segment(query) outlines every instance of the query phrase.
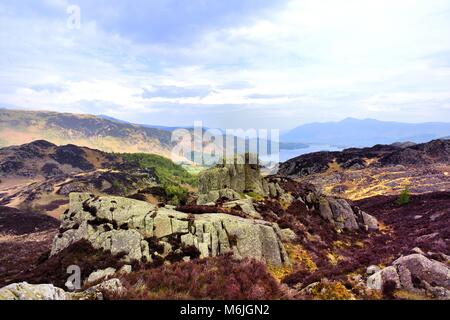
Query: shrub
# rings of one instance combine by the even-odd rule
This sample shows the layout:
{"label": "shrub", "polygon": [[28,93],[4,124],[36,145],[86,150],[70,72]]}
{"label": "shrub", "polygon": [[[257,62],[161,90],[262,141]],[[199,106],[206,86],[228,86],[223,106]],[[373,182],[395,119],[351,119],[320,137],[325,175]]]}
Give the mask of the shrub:
{"label": "shrub", "polygon": [[407,205],[410,201],[410,194],[409,189],[408,187],[404,187],[406,188],[401,192],[397,201],[397,204],[402,205]]}
{"label": "shrub", "polygon": [[243,300],[279,299],[281,294],[278,282],[268,273],[264,263],[249,259],[237,260],[228,255],[217,257],[176,263],[169,265],[164,265],[158,268],[143,270],[123,276],[121,280],[127,290],[122,296],[106,296],[107,299],[130,299],[134,300],[171,299],[196,299]]}
{"label": "shrub", "polygon": [[188,190],[185,188],[178,186],[174,185],[170,185],[165,188],[166,193],[169,199],[169,203],[173,205],[185,204],[188,194]]}
{"label": "shrub", "polygon": [[353,300],[354,298],[353,294],[340,282],[334,281],[328,281],[325,279],[316,285],[311,289],[311,295],[313,299],[324,300]]}
{"label": "shrub", "polygon": [[243,194],[250,196],[253,200],[258,201],[256,202],[262,201],[264,200],[264,196],[260,194],[253,191],[251,191]]}
{"label": "shrub", "polygon": [[198,183],[198,177],[191,174],[181,166],[174,163],[170,160],[159,155],[139,153],[132,154],[121,154],[123,159],[143,169],[153,169],[168,198],[169,203],[173,205],[185,204],[188,194],[188,190],[185,186],[195,187]]}
{"label": "shrub", "polygon": [[126,189],[122,182],[120,180],[116,179],[112,181],[112,185],[113,191],[117,193],[122,194],[126,193]]}
{"label": "shrub", "polygon": [[384,283],[382,288],[382,292],[385,299],[394,299],[395,297],[395,295],[394,294],[397,288],[397,285],[395,281],[389,280]]}

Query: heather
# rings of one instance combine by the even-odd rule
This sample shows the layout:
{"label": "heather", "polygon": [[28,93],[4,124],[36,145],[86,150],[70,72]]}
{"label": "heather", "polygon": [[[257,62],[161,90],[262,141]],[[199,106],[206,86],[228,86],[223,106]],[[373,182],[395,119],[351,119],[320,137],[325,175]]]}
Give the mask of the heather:
{"label": "heather", "polygon": [[42,253],[35,261],[33,267],[21,274],[17,275],[18,279],[9,279],[9,283],[19,281],[26,281],[33,284],[51,283],[59,287],[64,288],[68,277],[67,268],[72,265],[80,267],[82,280],[86,278],[93,272],[97,270],[112,267],[118,269],[125,264],[121,260],[123,254],[113,255],[108,251],[93,248],[91,244],[86,240],[80,240],[65,249],[56,255],[50,257],[48,251]]}
{"label": "heather", "polygon": [[281,298],[281,292],[278,283],[269,273],[263,263],[249,259],[237,260],[228,255],[216,257],[176,263],[169,265],[164,265],[157,268],[145,269],[123,276],[121,280],[127,291],[121,296],[109,296],[110,299],[116,298],[137,300],[160,299],[203,299],[226,300],[253,300],[276,299]]}

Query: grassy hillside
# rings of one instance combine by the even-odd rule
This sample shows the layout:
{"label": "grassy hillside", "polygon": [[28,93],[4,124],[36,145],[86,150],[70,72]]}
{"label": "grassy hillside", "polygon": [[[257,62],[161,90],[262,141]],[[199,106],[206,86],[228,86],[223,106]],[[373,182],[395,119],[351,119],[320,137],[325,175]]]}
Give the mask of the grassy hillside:
{"label": "grassy hillside", "polygon": [[79,146],[83,146],[108,152],[141,152],[158,154],[167,156],[171,155],[171,133],[168,131],[116,121],[106,119],[92,115],[37,111],[11,110],[0,108],[0,147],[25,144],[37,140],[45,140],[60,145],[73,144]]}
{"label": "grassy hillside", "polygon": [[135,164],[142,168],[146,169],[150,168],[154,170],[169,198],[172,204],[177,204],[184,201],[186,198],[189,190],[195,189],[198,183],[198,179],[196,175],[190,173],[180,165],[175,164],[170,160],[164,157],[154,154],[134,153],[132,154],[121,154],[122,158],[127,161]]}

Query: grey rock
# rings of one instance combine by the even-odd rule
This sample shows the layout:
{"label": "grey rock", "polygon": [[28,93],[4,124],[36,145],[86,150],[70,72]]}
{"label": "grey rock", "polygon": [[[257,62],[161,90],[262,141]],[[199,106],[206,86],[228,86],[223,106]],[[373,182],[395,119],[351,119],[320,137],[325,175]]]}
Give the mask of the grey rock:
{"label": "grey rock", "polygon": [[253,205],[253,201],[250,197],[246,199],[238,200],[224,203],[222,207],[229,208],[234,208],[239,207],[245,215],[251,218],[260,219],[262,218],[260,214],[255,209]]}
{"label": "grey rock", "polygon": [[130,265],[123,265],[118,271],[119,274],[128,274],[132,272],[132,266]]}
{"label": "grey rock", "polygon": [[402,257],[394,261],[393,265],[398,269],[400,278],[403,286],[407,289],[413,289],[413,283],[412,278],[419,279],[428,283],[436,287],[441,287],[450,290],[450,268],[444,264],[438,261],[429,259],[420,254],[414,254]]}
{"label": "grey rock", "polygon": [[206,194],[213,190],[220,190],[226,188],[231,189],[237,192],[252,191],[264,195],[269,195],[269,188],[267,182],[262,178],[259,165],[255,162],[255,164],[249,164],[249,161],[240,163],[235,159],[233,163],[218,165],[217,167],[203,171],[199,178],[199,194]]}
{"label": "grey rock", "polygon": [[2,288],[0,288],[0,300],[103,300],[103,292],[106,292],[114,294],[121,294],[126,290],[118,278],[113,278],[83,291],[70,293],[51,284],[29,284],[26,282],[12,284]]}
{"label": "grey rock", "polygon": [[413,254],[407,256],[401,257],[393,262],[393,265],[383,269],[370,276],[367,281],[367,286],[371,289],[381,290],[387,281],[395,281],[396,287],[407,291],[425,294],[430,294],[439,299],[450,299],[450,268],[446,265],[438,261],[430,259],[420,254]]}
{"label": "grey rock", "polygon": [[367,267],[366,272],[367,275],[372,275],[379,271],[380,271],[380,267],[379,267],[375,265],[370,265],[372,266]]}
{"label": "grey rock", "polygon": [[171,218],[165,215],[158,215],[154,218],[153,222],[154,226],[154,235],[158,238],[162,238],[164,237],[172,234],[172,225]]}
{"label": "grey rock", "polygon": [[87,284],[90,284],[98,281],[101,279],[105,279],[111,277],[116,273],[116,269],[114,268],[105,268],[107,269],[98,270],[91,273],[86,281]]}
{"label": "grey rock", "polygon": [[321,217],[335,227],[339,231],[345,230],[352,231],[362,228],[369,231],[374,231],[379,229],[378,222],[376,218],[357,208],[353,208],[346,200],[329,197],[319,197],[316,200],[312,195],[313,193],[308,194],[311,201],[318,201],[319,213]]}
{"label": "grey rock", "polygon": [[215,204],[215,202],[221,198],[225,198],[231,201],[242,199],[238,192],[228,188],[224,188],[224,189],[215,190],[211,190],[204,194],[200,194],[197,200],[197,204],[200,205],[205,205],[209,203]]}
{"label": "grey rock", "polygon": [[119,279],[115,278],[114,278],[103,282],[84,291],[84,294],[90,294],[107,292],[111,294],[120,294],[126,291],[125,287],[124,287]]}
{"label": "grey rock", "polygon": [[323,219],[324,219],[329,222],[334,224],[333,212],[332,211],[329,202],[326,198],[321,198],[319,201],[319,212]]}
{"label": "grey rock", "polygon": [[284,228],[286,229],[281,229],[279,232],[280,237],[281,241],[286,242],[290,242],[294,241],[297,237],[296,233],[292,230],[288,228]]}
{"label": "grey rock", "polygon": [[374,217],[364,212],[361,212],[363,225],[366,226],[369,231],[373,231],[378,230],[379,226],[378,225],[378,220]]}
{"label": "grey rock", "polygon": [[388,267],[383,269],[377,272],[371,276],[367,279],[367,287],[370,289],[378,290],[382,290],[385,283],[389,281],[393,281],[398,289],[400,286],[400,280],[395,267],[391,266]]}
{"label": "grey rock", "polygon": [[343,229],[351,231],[354,230],[358,230],[359,228],[358,224],[355,217],[353,210],[346,200],[340,199],[329,198],[328,201],[332,210],[333,214],[333,220],[335,221],[336,225],[339,229]]}
{"label": "grey rock", "polygon": [[[189,215],[166,207],[158,208],[136,200],[123,200],[118,197],[95,197],[85,194],[71,195],[70,208],[62,223],[68,229],[61,229],[61,233],[55,237],[51,250],[52,254],[56,254],[76,241],[82,239],[90,241],[94,247],[109,250],[114,254],[125,253],[124,261],[140,260],[144,257],[150,262],[152,254],[157,254],[149,245],[147,240],[150,233],[164,247],[163,258],[175,249],[169,244],[169,239],[179,239],[181,246],[195,246],[200,252],[202,258],[232,252],[239,258],[244,257],[252,257],[273,265],[278,266],[290,263],[282,243],[283,238],[293,238],[292,232],[286,230],[280,232],[278,225],[257,219],[247,219],[231,215],[215,213],[211,214]],[[119,221],[124,225],[128,228],[120,228]],[[102,218],[97,216],[100,209]],[[137,212],[133,211],[136,204]],[[126,212],[120,213],[123,208]],[[102,219],[100,224],[97,219]],[[97,212],[91,208],[97,208]]]}
{"label": "grey rock", "polygon": [[70,298],[63,289],[58,288],[50,284],[41,284],[33,285],[26,282],[16,283],[7,286],[0,289],[0,300],[70,300]]}

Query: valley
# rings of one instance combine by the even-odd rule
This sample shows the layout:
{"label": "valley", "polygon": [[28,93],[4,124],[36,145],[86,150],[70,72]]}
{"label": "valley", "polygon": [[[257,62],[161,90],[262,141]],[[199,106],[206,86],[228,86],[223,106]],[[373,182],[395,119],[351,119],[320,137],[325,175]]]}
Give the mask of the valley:
{"label": "valley", "polygon": [[[391,299],[448,299],[450,237],[448,233],[450,189],[447,173],[450,165],[448,140],[437,140],[417,145],[380,145],[369,148],[309,153],[282,163],[276,175],[262,176],[260,165],[231,163],[189,171],[161,156],[145,154],[110,153],[71,144],[59,146],[42,139],[27,144],[0,149],[0,266],[0,299],[20,290],[37,290],[34,284],[44,284],[66,299]],[[83,288],[73,289],[67,281],[66,267],[74,263],[83,269]],[[31,288],[19,289],[16,284],[26,280]],[[404,202],[398,201],[407,186],[408,192]],[[102,281],[89,282],[97,273]],[[410,276],[401,273],[407,269]],[[208,288],[207,294],[199,288]]]}

